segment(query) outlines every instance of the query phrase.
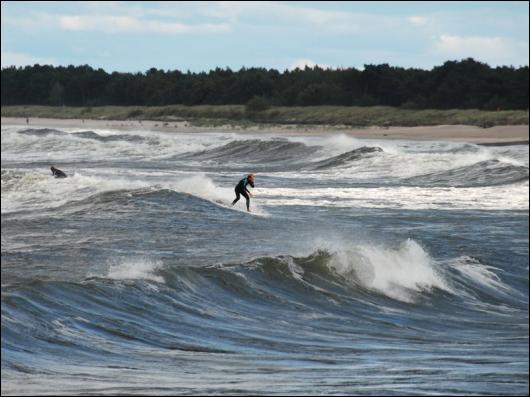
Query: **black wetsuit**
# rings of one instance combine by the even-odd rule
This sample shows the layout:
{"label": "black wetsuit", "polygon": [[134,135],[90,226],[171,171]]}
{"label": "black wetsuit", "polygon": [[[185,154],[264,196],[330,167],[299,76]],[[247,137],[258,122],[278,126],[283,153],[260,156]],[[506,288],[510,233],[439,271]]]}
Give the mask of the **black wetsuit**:
{"label": "black wetsuit", "polygon": [[248,177],[245,177],[236,185],[235,190],[236,197],[232,204],[233,205],[240,199],[240,195],[242,195],[245,197],[246,201],[247,210],[249,210],[249,206],[250,202],[249,192],[246,187],[248,185],[252,186],[254,189],[254,183],[249,180],[248,181]]}
{"label": "black wetsuit", "polygon": [[66,178],[67,176],[64,172],[58,169],[54,168],[52,168],[52,174],[57,178]]}

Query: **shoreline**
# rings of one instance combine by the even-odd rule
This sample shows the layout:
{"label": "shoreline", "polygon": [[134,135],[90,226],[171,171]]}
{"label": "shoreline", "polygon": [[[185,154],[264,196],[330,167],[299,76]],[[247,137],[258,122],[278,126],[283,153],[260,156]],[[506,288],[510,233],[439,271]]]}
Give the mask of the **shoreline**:
{"label": "shoreline", "polygon": [[273,125],[255,125],[248,127],[227,124],[216,126],[195,126],[187,121],[172,121],[168,122],[148,120],[108,120],[86,119],[62,119],[30,117],[27,125],[26,118],[18,117],[1,117],[1,125],[18,125],[30,128],[41,127],[48,127],[90,129],[113,129],[122,131],[145,130],[174,133],[217,133],[228,132],[242,134],[255,134],[260,133],[270,135],[322,136],[334,134],[344,134],[361,139],[435,140],[472,143],[490,145],[528,144],[529,138],[529,125],[514,125],[498,126],[487,128],[465,125],[446,125],[407,127],[374,127],[356,128],[345,126],[317,125],[287,125],[283,124]]}

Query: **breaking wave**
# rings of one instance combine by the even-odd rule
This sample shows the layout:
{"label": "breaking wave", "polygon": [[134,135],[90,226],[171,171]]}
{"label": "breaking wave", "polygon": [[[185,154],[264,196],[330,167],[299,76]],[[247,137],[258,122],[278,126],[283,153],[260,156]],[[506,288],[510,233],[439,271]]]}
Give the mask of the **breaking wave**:
{"label": "breaking wave", "polygon": [[510,163],[506,163],[495,159],[493,160],[482,161],[468,166],[460,167],[444,171],[436,172],[401,180],[404,185],[434,186],[463,187],[486,186],[491,186],[516,183],[529,180],[529,167],[522,165],[517,165]]}
{"label": "breaking wave", "polygon": [[222,146],[197,152],[185,154],[180,158],[188,158],[196,160],[209,160],[220,161],[243,162],[257,163],[265,161],[278,162],[296,162],[300,161],[300,157],[311,155],[318,151],[320,147],[312,146],[308,146],[300,142],[292,142],[286,139],[263,140],[253,139],[251,140],[238,140],[232,141]]}

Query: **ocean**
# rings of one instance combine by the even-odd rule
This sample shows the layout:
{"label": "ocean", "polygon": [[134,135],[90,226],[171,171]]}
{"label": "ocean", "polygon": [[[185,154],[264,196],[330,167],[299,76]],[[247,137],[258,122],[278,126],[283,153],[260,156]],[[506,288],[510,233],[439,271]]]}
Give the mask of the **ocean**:
{"label": "ocean", "polygon": [[[339,134],[324,136],[282,136],[260,133],[168,133],[140,130],[124,131],[1,125],[1,275],[2,285],[1,394],[73,394],[388,395],[527,395],[529,391],[528,297],[529,285],[529,145],[490,146],[440,141],[362,140]],[[249,214],[242,199],[232,208],[235,184],[250,172],[257,175]],[[51,164],[64,171],[69,177],[57,180],[50,175]]]}

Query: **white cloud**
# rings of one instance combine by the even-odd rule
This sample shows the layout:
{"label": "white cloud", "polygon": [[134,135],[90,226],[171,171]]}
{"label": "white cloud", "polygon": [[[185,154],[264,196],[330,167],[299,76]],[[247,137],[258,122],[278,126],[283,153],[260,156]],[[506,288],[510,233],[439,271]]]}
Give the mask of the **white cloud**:
{"label": "white cloud", "polygon": [[517,43],[510,39],[501,37],[465,36],[460,36],[445,34],[438,37],[434,47],[434,52],[444,57],[454,59],[472,57],[493,64],[508,64],[516,62],[521,58],[521,51],[526,52],[526,58],[528,58],[528,43]]}
{"label": "white cloud", "polygon": [[2,17],[2,24],[33,30],[52,29],[57,28],[68,31],[92,31],[110,33],[154,33],[177,34],[210,33],[218,33],[230,31],[231,27],[229,23],[211,23],[189,24],[165,20],[149,19],[140,17],[125,15],[62,15],[42,13],[32,15],[11,17]]}
{"label": "white cloud", "polygon": [[429,20],[428,18],[421,16],[411,16],[406,19],[412,24],[412,25],[420,27],[422,26],[426,26]]}
{"label": "white cloud", "polygon": [[43,13],[35,13],[30,16],[14,16],[10,15],[5,17],[3,13],[1,19],[2,27],[7,26],[11,26],[18,29],[37,30],[56,26],[56,19],[51,15]]}
{"label": "white cloud", "polygon": [[172,22],[166,22],[155,20],[144,19],[144,20],[128,16],[117,16],[105,15],[101,16],[83,15],[67,15],[57,17],[60,28],[72,31],[102,31],[108,33],[162,33],[175,34],[198,33],[216,33],[228,31],[231,27],[226,23],[217,24],[199,24],[195,25]]}
{"label": "white cloud", "polygon": [[37,57],[30,54],[5,51],[1,51],[1,67],[3,68],[11,66],[22,66],[38,64],[43,65],[57,65],[58,63],[54,58],[42,57]]}
{"label": "white cloud", "polygon": [[469,52],[487,52],[491,51],[496,52],[502,52],[506,46],[507,42],[499,37],[472,37],[454,36],[446,34],[442,34],[438,39],[436,46],[439,51],[450,55],[460,55],[458,56],[469,54]]}
{"label": "white cloud", "polygon": [[361,31],[361,27],[368,25],[367,20],[371,17],[366,14],[361,14],[344,11],[332,11],[302,6],[292,6],[284,3],[267,1],[259,2],[222,2],[208,3],[207,7],[200,8],[200,13],[207,16],[226,20],[233,24],[247,24],[255,26],[271,26],[276,29],[281,28],[297,29],[298,28],[313,29],[323,33],[349,33]]}
{"label": "white cloud", "polygon": [[323,69],[327,69],[332,68],[330,65],[317,63],[311,60],[307,59],[299,59],[290,64],[291,65],[287,68],[290,70],[295,70],[296,68],[303,69],[306,67],[313,68],[317,66]]}

